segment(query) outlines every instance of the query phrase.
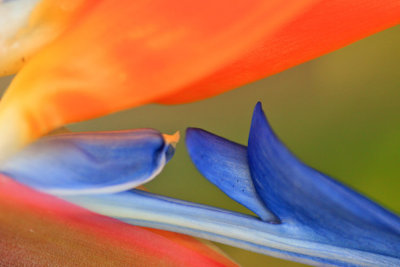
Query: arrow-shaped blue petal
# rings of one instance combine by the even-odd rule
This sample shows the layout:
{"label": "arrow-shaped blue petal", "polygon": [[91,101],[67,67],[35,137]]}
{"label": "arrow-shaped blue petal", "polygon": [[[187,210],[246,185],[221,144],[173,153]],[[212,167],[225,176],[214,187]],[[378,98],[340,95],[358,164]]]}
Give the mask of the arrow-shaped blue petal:
{"label": "arrow-shaped blue petal", "polygon": [[268,208],[272,210],[289,228],[288,234],[294,238],[376,253],[389,256],[400,257],[400,222],[399,217],[349,188],[327,176],[307,166],[298,160],[279,140],[273,132],[267,121],[259,102],[255,108],[249,137],[248,152],[249,166],[256,190]]}
{"label": "arrow-shaped blue petal", "polygon": [[[253,116],[248,149],[199,129],[190,129],[186,139],[190,156],[199,171],[229,196],[255,211],[249,199],[257,200],[261,199],[264,203],[264,208],[276,215],[281,223],[272,227],[268,222],[264,222],[264,228],[255,225],[249,226],[258,233],[251,238],[248,249],[256,250],[257,238],[267,233],[272,235],[260,242],[263,247],[260,252],[271,255],[267,247],[276,248],[298,255],[297,261],[303,261],[313,254],[313,263],[356,266],[397,266],[400,262],[400,221],[399,217],[375,203],[329,177],[301,163],[278,139],[269,125],[261,108],[261,104],[257,104]],[[237,170],[234,166],[240,166],[239,170],[244,170],[247,163],[250,173]],[[270,243],[273,240],[280,240],[278,245]],[[243,154],[243,149],[247,149],[247,158]],[[245,192],[233,188],[247,188]],[[243,220],[242,225],[251,225]],[[232,184],[236,186],[226,186]]]}
{"label": "arrow-shaped blue petal", "polygon": [[262,220],[275,223],[279,223],[279,219],[269,210],[265,206],[259,197],[253,185],[247,160],[247,148],[239,144],[232,142],[208,132],[200,129],[188,128],[186,134],[186,142],[188,151],[191,158],[198,170],[211,182],[231,198],[249,209],[259,216]]}

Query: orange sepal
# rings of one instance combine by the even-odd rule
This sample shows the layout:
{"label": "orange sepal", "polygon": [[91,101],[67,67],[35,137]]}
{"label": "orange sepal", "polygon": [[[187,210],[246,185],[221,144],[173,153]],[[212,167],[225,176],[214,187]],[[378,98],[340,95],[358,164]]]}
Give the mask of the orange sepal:
{"label": "orange sepal", "polygon": [[214,72],[241,55],[263,37],[271,35],[291,18],[310,6],[316,0],[262,1],[227,1],[131,1],[127,0],[119,1],[104,0],[81,12],[79,18],[75,21],[53,42],[46,46],[27,62],[9,87],[0,106],[0,124],[8,124],[10,128],[6,133],[0,134],[0,147],[4,157],[35,138],[63,124],[91,118],[135,106],[150,103]]}
{"label": "orange sepal", "polygon": [[289,68],[338,49],[351,43],[375,33],[396,25],[400,24],[400,1],[387,0],[383,1],[368,1],[322,0],[299,16],[292,19],[289,23],[274,34],[266,36],[253,47],[240,57],[211,74],[193,83],[166,97],[159,99],[157,103],[170,104],[175,104],[195,101],[216,95],[245,84],[277,73]]}

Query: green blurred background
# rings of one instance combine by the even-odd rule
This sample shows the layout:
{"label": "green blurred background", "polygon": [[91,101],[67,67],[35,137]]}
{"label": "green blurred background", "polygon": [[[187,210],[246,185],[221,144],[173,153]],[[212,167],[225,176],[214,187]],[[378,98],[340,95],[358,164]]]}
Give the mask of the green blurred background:
{"label": "green blurred background", "polygon": [[[292,151],[308,164],[340,180],[394,211],[400,214],[400,50],[400,27],[398,26],[372,36],[339,50],[273,76],[210,99],[194,103],[176,106],[149,105],[69,126],[73,131],[102,130],[111,130],[148,127],[157,129],[166,133],[172,133],[179,130],[183,136],[177,148],[176,155],[161,174],[146,186],[153,192],[173,197],[248,213],[246,209],[228,198],[200,175],[190,161],[184,145],[184,133],[186,127],[199,127],[246,145],[253,106],[257,101],[261,101],[269,119],[276,132]],[[288,262],[230,247],[221,244],[222,249],[243,266],[300,266],[300,264]],[[0,85],[3,89],[9,79],[3,78]]]}

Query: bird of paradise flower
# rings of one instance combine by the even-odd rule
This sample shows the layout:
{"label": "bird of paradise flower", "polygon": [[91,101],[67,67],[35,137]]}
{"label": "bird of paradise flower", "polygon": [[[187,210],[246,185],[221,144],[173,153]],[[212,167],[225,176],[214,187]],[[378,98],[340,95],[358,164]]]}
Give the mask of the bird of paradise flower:
{"label": "bird of paradise flower", "polygon": [[[195,95],[197,94],[189,89],[185,89],[185,92],[190,92],[190,94],[181,93],[178,95],[182,97],[182,100],[179,100],[176,95],[173,95],[173,97],[170,97],[165,100],[165,102],[184,101],[191,100],[187,97],[190,96],[189,98],[194,96],[194,97],[200,97]],[[384,22],[387,23],[386,26],[393,22],[393,20],[390,21],[389,17],[388,20],[389,22]],[[17,80],[14,84],[14,87],[16,83],[17,85],[16,87],[18,87],[18,77],[17,76]],[[10,102],[14,98],[10,97],[8,99],[12,99],[10,100],[5,99]],[[18,156],[19,160],[23,159],[23,156]],[[209,90],[207,94],[207,92],[205,92],[205,95],[210,94]],[[10,113],[4,112],[2,113],[8,115]],[[17,164],[17,166],[23,166],[23,164]],[[235,79],[230,79],[234,82],[232,83],[235,83]],[[33,136],[38,133],[32,133],[32,137]],[[228,83],[229,84],[224,86],[232,86],[232,85]],[[101,202],[99,199],[98,203],[101,204]],[[231,67],[227,69],[230,70],[232,69],[229,69],[234,67]],[[87,165],[85,165],[89,167],[90,165],[91,164]],[[74,101],[78,99],[74,98]],[[220,88],[224,89],[223,86]],[[30,73],[27,70],[25,73],[27,72]],[[22,79],[22,78],[20,78],[20,82]],[[53,126],[55,125],[51,126],[49,127],[55,127]],[[13,142],[9,142],[12,144],[13,144]],[[65,98],[68,100],[68,97]],[[395,15],[396,15],[395,11],[394,14]],[[269,72],[266,72],[263,74],[267,73]],[[238,82],[242,82],[244,81],[240,81]],[[125,104],[121,104],[122,106]],[[67,121],[69,120],[71,119],[67,119]],[[45,129],[46,131],[46,127],[44,127]],[[8,139],[4,139],[2,140],[6,140]],[[23,77],[23,74],[21,74],[22,76]],[[90,104],[90,100],[89,103],[87,104]],[[3,106],[7,107],[6,105]],[[397,18],[395,17],[394,17],[395,19]],[[223,75],[220,76],[223,77]],[[7,109],[8,108],[4,109],[7,110]],[[36,127],[35,130],[37,130]],[[196,87],[195,85],[194,88]],[[20,101],[23,102],[25,101]],[[90,107],[89,110],[91,107],[90,105]],[[27,140],[23,141],[24,142]],[[52,154],[47,154],[50,155]],[[256,15],[255,17],[257,17]],[[257,75],[259,75],[258,73]],[[247,79],[249,79],[248,77]],[[21,86],[20,84],[19,86]],[[65,115],[64,113],[63,115]],[[6,119],[5,121],[7,121]],[[42,128],[41,130],[43,130]],[[17,174],[16,176],[18,176]],[[29,64],[28,65],[29,67]],[[14,90],[15,92],[15,89]],[[12,90],[11,91],[12,93]],[[39,117],[40,119],[40,116]],[[12,129],[12,126],[11,127]],[[29,129],[28,130],[29,132]]]}

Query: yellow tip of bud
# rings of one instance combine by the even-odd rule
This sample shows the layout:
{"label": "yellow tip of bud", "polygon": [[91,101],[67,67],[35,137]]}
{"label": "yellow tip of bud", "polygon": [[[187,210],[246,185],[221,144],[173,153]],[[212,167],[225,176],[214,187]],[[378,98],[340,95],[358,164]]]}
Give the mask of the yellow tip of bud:
{"label": "yellow tip of bud", "polygon": [[166,143],[171,145],[175,148],[177,143],[179,142],[180,138],[180,132],[178,131],[176,132],[175,133],[171,135],[165,134],[163,134],[163,137]]}

